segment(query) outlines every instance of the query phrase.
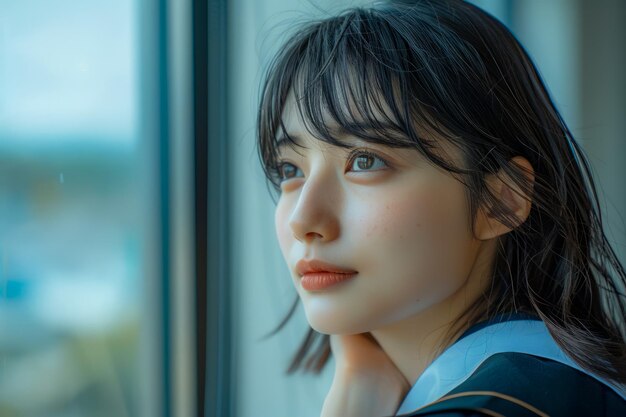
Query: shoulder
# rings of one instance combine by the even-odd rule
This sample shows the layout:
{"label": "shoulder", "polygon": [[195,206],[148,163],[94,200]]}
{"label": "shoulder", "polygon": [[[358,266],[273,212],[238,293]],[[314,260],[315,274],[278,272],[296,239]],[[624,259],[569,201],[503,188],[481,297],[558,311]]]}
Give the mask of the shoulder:
{"label": "shoulder", "polygon": [[594,378],[576,369],[562,363],[528,354],[507,352],[495,354],[484,361],[468,379],[438,400],[427,406],[403,416],[426,416],[430,415],[445,416],[505,416],[509,417],[526,416],[566,416],[570,417],[581,416],[626,416],[626,402],[612,390]]}

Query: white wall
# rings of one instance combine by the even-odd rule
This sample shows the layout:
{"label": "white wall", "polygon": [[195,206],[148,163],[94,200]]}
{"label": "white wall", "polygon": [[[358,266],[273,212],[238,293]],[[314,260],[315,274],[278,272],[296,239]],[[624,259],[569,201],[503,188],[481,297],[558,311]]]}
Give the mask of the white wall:
{"label": "white wall", "polygon": [[626,209],[626,27],[626,2],[619,0],[597,0],[593,2],[578,0],[580,4],[581,24],[579,30],[579,36],[581,48],[580,62],[581,76],[581,90],[579,102],[581,106],[581,123],[578,132],[589,155],[600,187],[601,197],[607,215],[605,228],[623,263],[626,263],[626,227],[625,223]]}

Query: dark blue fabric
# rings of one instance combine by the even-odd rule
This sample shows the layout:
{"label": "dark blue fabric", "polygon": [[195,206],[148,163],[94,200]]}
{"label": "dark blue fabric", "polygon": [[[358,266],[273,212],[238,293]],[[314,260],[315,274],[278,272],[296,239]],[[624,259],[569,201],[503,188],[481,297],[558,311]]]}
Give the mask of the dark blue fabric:
{"label": "dark blue fabric", "polygon": [[[564,364],[558,362],[528,354],[507,352],[494,355],[487,359],[472,375],[469,379],[445,395],[441,401],[412,412],[400,415],[400,417],[444,416],[449,417],[485,416],[502,415],[508,417],[538,417],[536,413],[527,406],[532,407],[551,417],[626,417],[626,402],[608,387],[590,376]],[[454,396],[463,393],[467,395]]]}

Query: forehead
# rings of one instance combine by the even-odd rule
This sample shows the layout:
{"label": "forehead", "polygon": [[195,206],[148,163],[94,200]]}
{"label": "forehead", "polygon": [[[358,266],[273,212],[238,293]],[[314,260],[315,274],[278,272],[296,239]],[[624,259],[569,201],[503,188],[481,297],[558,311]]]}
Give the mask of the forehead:
{"label": "forehead", "polygon": [[[288,132],[300,131],[306,124],[296,102],[293,90],[292,89],[289,93],[285,102],[281,116],[282,122],[282,128],[278,132],[279,137],[283,134],[282,129],[286,130]],[[327,111],[326,110],[325,122],[330,122],[331,120]]]}
{"label": "forehead", "polygon": [[[285,136],[308,135],[324,141],[338,141],[346,136],[364,134],[371,134],[377,131],[378,135],[382,134],[398,142],[402,142],[406,140],[405,132],[400,129],[387,105],[383,104],[373,105],[369,103],[357,105],[354,100],[344,94],[338,94],[332,98],[333,102],[329,103],[321,98],[314,98],[303,96],[297,98],[293,88],[289,91],[282,110],[279,127],[277,131],[275,140],[280,142]],[[311,99],[319,101],[315,104],[311,104]]]}
{"label": "forehead", "polygon": [[[331,98],[321,89],[314,89],[306,90],[297,84],[290,88],[286,98],[282,111],[282,120],[286,127],[288,124],[297,125],[303,125],[308,122],[310,118],[320,121],[330,128],[338,128],[339,124],[337,120],[338,113],[342,115],[344,119],[349,115],[356,116],[362,112],[354,98],[350,97],[338,86],[333,89]],[[308,112],[315,112],[320,114],[310,114],[304,121],[303,116]],[[377,116],[381,116],[381,112],[377,112]]]}

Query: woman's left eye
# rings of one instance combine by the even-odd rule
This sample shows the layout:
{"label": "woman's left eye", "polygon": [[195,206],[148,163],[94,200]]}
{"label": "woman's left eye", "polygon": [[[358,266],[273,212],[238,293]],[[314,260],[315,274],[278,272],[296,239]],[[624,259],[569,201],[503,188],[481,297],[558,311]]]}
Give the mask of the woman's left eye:
{"label": "woman's left eye", "polygon": [[349,165],[350,166],[349,171],[357,172],[362,171],[373,171],[381,169],[388,167],[388,164],[380,157],[372,153],[360,151],[356,153],[350,158]]}

